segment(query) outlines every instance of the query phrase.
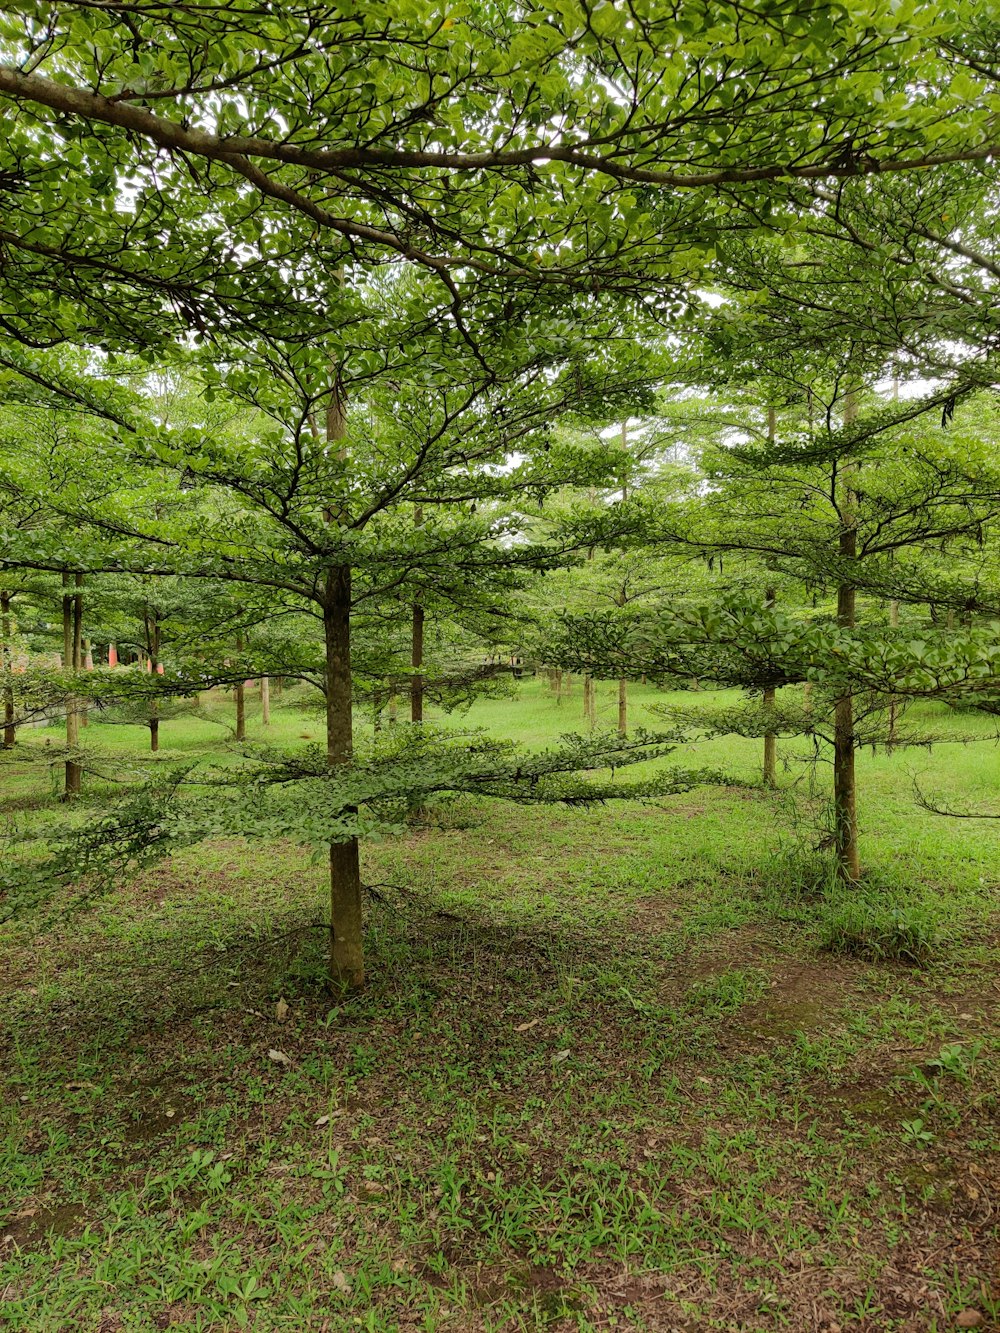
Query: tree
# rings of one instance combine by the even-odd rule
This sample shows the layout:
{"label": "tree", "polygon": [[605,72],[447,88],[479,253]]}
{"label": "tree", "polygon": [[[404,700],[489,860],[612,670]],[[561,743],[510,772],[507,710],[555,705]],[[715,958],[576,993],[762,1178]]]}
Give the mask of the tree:
{"label": "tree", "polygon": [[16,340],[38,347],[66,338],[134,348],[199,331],[295,329],[295,338],[315,338],[322,322],[290,275],[309,259],[331,278],[347,260],[365,268],[401,258],[435,276],[456,317],[468,299],[493,299],[498,319],[511,290],[554,285],[630,292],[668,312],[722,237],[755,226],[782,228],[817,205],[805,186],[988,161],[995,148],[990,102],[997,76],[987,60],[992,24],[974,4],[900,6],[879,0],[849,11],[833,3],[784,5],[779,20],[728,0],[692,0],[663,12],[562,0],[556,10],[473,4],[444,15],[427,0],[348,13],[312,0],[293,0],[275,17],[252,6],[163,6],[137,0],[106,6],[81,1],[8,6],[1,28],[0,93],[11,107],[0,170],[11,205],[4,235],[6,327]]}
{"label": "tree", "polygon": [[[506,589],[517,572],[565,558],[562,552],[515,541],[517,523],[492,502],[601,476],[614,457],[609,449],[580,449],[550,440],[548,427],[559,415],[618,411],[643,398],[649,373],[647,360],[617,334],[613,321],[582,330],[569,319],[525,307],[518,322],[495,333],[477,327],[472,347],[464,329],[427,317],[428,297],[409,284],[389,284],[344,296],[353,316],[351,348],[288,348],[280,358],[262,346],[253,358],[207,368],[210,423],[122,438],[115,463],[132,488],[77,498],[60,513],[85,523],[114,546],[112,558],[91,566],[184,575],[267,588],[317,619],[322,627],[321,683],[326,709],[326,768],[333,777],[353,763],[353,630],[369,613],[433,585],[436,598],[457,601],[475,586],[480,608]],[[362,983],[361,894],[357,832],[346,810],[330,840],[334,980],[348,986]],[[415,506],[424,513],[421,525],[411,522]]]}

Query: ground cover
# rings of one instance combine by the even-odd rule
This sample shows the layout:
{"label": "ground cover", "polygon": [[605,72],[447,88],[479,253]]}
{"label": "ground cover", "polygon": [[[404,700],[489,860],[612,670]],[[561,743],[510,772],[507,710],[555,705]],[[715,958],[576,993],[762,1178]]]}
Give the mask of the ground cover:
{"label": "ground cover", "polygon": [[[338,1005],[322,990],[324,871],[297,847],[221,841],[183,852],[66,920],[20,921],[1,927],[4,1092],[0,1168],[0,1327],[14,1329],[646,1329],[941,1330],[997,1324],[998,1039],[996,826],[915,812],[913,778],[955,804],[981,805],[996,788],[1000,756],[986,740],[861,758],[862,822],[874,888],[852,900],[825,887],[818,854],[827,771],[812,772],[806,747],[788,746],[778,794],[734,782],[655,803],[529,811],[465,800],[445,805],[401,839],[365,847],[371,981],[364,994]],[[580,687],[559,705],[541,680],[525,682],[517,698],[478,705],[468,721],[538,744],[576,726]],[[63,816],[43,773],[17,765],[1,770],[0,816],[27,832]],[[163,723],[163,760],[204,751],[240,762],[210,723],[183,720]],[[695,752],[750,784],[757,764],[756,743],[721,739]],[[91,725],[89,741],[113,758],[142,752],[142,730]],[[272,734],[291,744],[319,734],[318,718],[277,708]],[[925,709],[922,722],[956,736],[986,725]],[[907,929],[922,965],[879,949]],[[663,695],[634,689],[634,718]],[[97,805],[113,787],[111,770],[85,797]],[[610,715],[614,685],[603,685],[597,703]]]}

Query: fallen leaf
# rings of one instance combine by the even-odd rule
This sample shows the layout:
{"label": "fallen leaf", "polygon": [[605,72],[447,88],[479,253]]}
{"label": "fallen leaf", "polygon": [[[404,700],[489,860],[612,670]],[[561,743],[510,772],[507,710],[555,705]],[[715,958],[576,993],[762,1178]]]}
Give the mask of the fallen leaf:
{"label": "fallen leaf", "polygon": [[285,1023],[289,1012],[289,1006],[283,997],[278,1000],[276,1007],[276,1018],[279,1023]]}
{"label": "fallen leaf", "polygon": [[559,1063],[564,1061],[570,1057],[571,1053],[571,1049],[567,1048],[555,1053],[553,1057],[553,1063]]}
{"label": "fallen leaf", "polygon": [[283,1052],[273,1048],[268,1051],[268,1058],[275,1062],[287,1067],[292,1066],[292,1060]]}
{"label": "fallen leaf", "polygon": [[95,1085],[91,1082],[75,1080],[69,1082],[64,1085],[65,1089],[70,1091],[95,1089]]}
{"label": "fallen leaf", "polygon": [[319,1117],[314,1123],[316,1127],[321,1127],[329,1123],[331,1117],[327,1114]]}
{"label": "fallen leaf", "polygon": [[514,1030],[517,1032],[524,1032],[529,1030],[536,1026],[542,1019],[537,1018],[527,1022],[526,1022],[516,1026]]}
{"label": "fallen leaf", "polygon": [[331,1276],[331,1281],[334,1288],[342,1292],[347,1293],[351,1291],[351,1283],[345,1272],[338,1270]]}

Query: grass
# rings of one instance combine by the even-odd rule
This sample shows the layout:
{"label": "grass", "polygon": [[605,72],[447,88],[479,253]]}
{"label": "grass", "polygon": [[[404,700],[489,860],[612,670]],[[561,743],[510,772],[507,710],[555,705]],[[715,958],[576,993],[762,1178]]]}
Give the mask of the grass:
{"label": "grass", "polygon": [[[449,802],[404,838],[364,848],[365,879],[394,886],[367,913],[371,982],[361,996],[336,1004],[324,992],[323,871],[298,847],[221,841],[185,851],[65,921],[0,926],[6,1001],[0,1183],[0,1328],[15,1330],[351,1330],[844,1329],[945,1331],[969,1308],[990,1328],[998,1321],[995,1130],[998,1102],[995,825],[938,819],[913,810],[912,781],[963,807],[987,802],[1000,774],[997,750],[986,742],[860,758],[864,852],[873,871],[863,899],[830,894],[825,861],[812,851],[828,771],[811,772],[806,748],[783,744],[783,788],[715,787],[658,802],[585,811]],[[557,705],[541,681],[525,681],[516,699],[478,704],[468,721],[539,745],[574,727],[582,692]],[[0,815],[27,832],[63,816],[36,766],[0,768]],[[163,756],[237,756],[210,722],[185,719],[162,724]],[[146,740],[140,729],[92,724],[87,737],[116,774]],[[698,758],[753,782],[757,745],[731,738],[698,748]],[[872,922],[919,930],[921,967],[872,944]],[[320,735],[316,717],[276,708],[272,735],[288,744]],[[91,778],[81,816],[106,800],[114,784]],[[971,724],[926,710],[928,726],[964,734]],[[664,696],[635,688],[633,718]],[[609,684],[597,694],[608,720],[617,694]]]}

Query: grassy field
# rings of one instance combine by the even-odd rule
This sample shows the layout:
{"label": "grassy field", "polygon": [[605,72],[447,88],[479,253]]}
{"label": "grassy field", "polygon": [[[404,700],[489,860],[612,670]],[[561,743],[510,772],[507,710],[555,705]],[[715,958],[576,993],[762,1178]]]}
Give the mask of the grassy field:
{"label": "grassy field", "polygon": [[[680,762],[719,765],[735,780],[654,803],[532,810],[463,800],[444,804],[403,838],[365,846],[371,980],[363,995],[335,1004],[324,990],[324,868],[295,846],[218,841],[178,854],[75,915],[1,925],[4,1099],[0,1167],[0,1328],[14,1330],[561,1330],[943,1330],[1000,1327],[997,1124],[1000,1093],[996,822],[937,818],[913,806],[914,781],[943,805],[997,810],[1000,756],[983,723],[925,708],[916,719],[940,744],[859,759],[863,845],[873,882],[864,892],[829,892],[814,847],[822,836],[829,771],[805,745],[783,744],[780,791],[755,786],[759,744],[730,738],[680,751]],[[558,704],[542,680],[527,680],[515,698],[485,702],[448,726],[479,725],[538,746],[581,724],[581,687]],[[0,817],[17,835],[66,817],[42,768],[16,757],[0,766]],[[162,761],[206,754],[239,762],[222,725],[179,719],[161,726]],[[111,780],[144,748],[143,730],[92,723],[85,734]],[[319,716],[277,707],[267,739],[288,744],[321,738]],[[80,817],[107,802],[114,782],[89,777]],[[633,721],[652,724],[648,708],[673,697],[633,688]],[[599,686],[600,721],[613,723],[615,686]],[[24,750],[36,759],[58,733],[32,732]],[[901,940],[921,962],[887,956]]]}

